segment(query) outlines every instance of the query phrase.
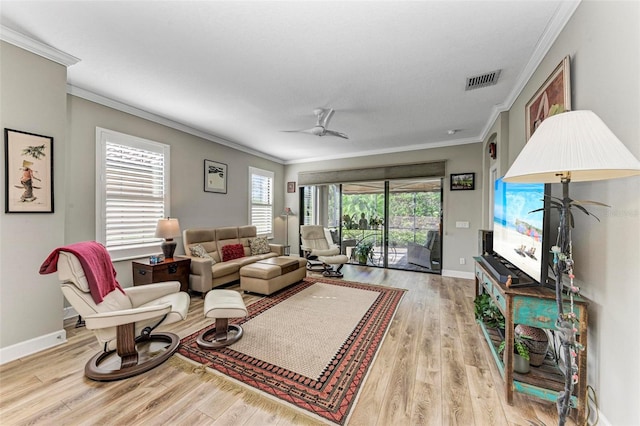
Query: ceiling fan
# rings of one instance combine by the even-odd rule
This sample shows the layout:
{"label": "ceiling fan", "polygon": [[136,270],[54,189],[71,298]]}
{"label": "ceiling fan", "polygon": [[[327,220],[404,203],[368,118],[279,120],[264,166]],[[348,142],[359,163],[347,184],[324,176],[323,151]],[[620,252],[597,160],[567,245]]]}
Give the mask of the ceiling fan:
{"label": "ceiling fan", "polygon": [[345,139],[349,139],[347,135],[343,133],[337,131],[326,129],[335,111],[331,108],[328,109],[318,108],[314,110],[314,113],[317,117],[317,123],[313,128],[301,130],[296,130],[284,131],[287,132],[294,132],[307,133],[312,134],[318,136],[335,136],[340,137]]}

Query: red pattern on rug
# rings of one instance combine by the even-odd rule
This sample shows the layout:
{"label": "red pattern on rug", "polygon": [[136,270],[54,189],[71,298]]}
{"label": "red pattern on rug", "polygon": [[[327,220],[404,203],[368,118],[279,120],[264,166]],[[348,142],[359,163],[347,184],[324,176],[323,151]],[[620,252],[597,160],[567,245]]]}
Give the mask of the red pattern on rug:
{"label": "red pattern on rug", "polygon": [[198,334],[207,329],[213,328],[215,324],[182,339],[179,353],[195,362],[202,364],[249,386],[264,392],[339,425],[344,425],[352,409],[359,391],[403,295],[406,290],[323,278],[306,277],[301,283],[262,299],[246,307],[249,313],[246,318],[230,320],[230,323],[241,324],[247,321],[317,282],[379,292],[378,297],[319,377],[310,378],[228,348],[212,351],[200,349],[196,342]]}

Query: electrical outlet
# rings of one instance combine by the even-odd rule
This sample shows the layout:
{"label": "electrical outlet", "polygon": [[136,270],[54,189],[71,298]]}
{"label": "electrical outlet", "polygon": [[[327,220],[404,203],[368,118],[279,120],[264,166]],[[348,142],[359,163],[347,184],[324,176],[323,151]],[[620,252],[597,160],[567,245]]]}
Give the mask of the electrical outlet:
{"label": "electrical outlet", "polygon": [[460,265],[465,265],[466,263],[466,261],[464,257],[461,257],[459,260]]}
{"label": "electrical outlet", "polygon": [[469,222],[467,221],[457,221],[456,224],[456,228],[469,228]]}

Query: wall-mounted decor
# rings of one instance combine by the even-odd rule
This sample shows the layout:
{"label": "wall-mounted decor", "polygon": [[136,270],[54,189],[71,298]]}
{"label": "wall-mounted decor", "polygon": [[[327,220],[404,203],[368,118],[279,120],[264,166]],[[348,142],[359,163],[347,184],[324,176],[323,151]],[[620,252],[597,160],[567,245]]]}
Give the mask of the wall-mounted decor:
{"label": "wall-mounted decor", "polygon": [[542,85],[525,106],[526,123],[525,127],[526,131],[526,140],[528,141],[531,136],[543,120],[552,115],[571,110],[570,71],[570,57],[566,56]]}
{"label": "wall-mounted decor", "polygon": [[287,185],[287,193],[295,193],[296,191],[296,183],[294,182],[288,182]]}
{"label": "wall-mounted decor", "polygon": [[53,180],[53,137],[44,136],[5,128],[5,213],[54,213]]}
{"label": "wall-mounted decor", "polygon": [[204,159],[204,192],[227,193],[227,165],[223,163]]}
{"label": "wall-mounted decor", "polygon": [[459,190],[475,190],[475,173],[460,173],[458,174],[450,174],[450,191]]}

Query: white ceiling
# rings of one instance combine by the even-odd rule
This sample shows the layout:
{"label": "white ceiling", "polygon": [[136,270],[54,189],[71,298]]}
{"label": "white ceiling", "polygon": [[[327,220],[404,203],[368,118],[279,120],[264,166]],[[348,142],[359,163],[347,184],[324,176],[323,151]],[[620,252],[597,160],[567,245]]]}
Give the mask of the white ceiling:
{"label": "white ceiling", "polygon": [[[0,9],[4,40],[11,30],[80,59],[68,68],[69,92],[189,131],[203,137],[286,163],[364,155],[482,141],[499,111],[507,110],[577,5],[577,1],[487,1],[339,2],[317,1],[293,2],[269,1],[250,2],[178,1],[67,1],[21,2],[3,0]],[[337,110],[328,128],[348,134],[350,140],[281,131],[310,128],[315,124],[314,108],[331,107]],[[502,69],[497,85],[465,92],[466,78],[497,70]]]}

